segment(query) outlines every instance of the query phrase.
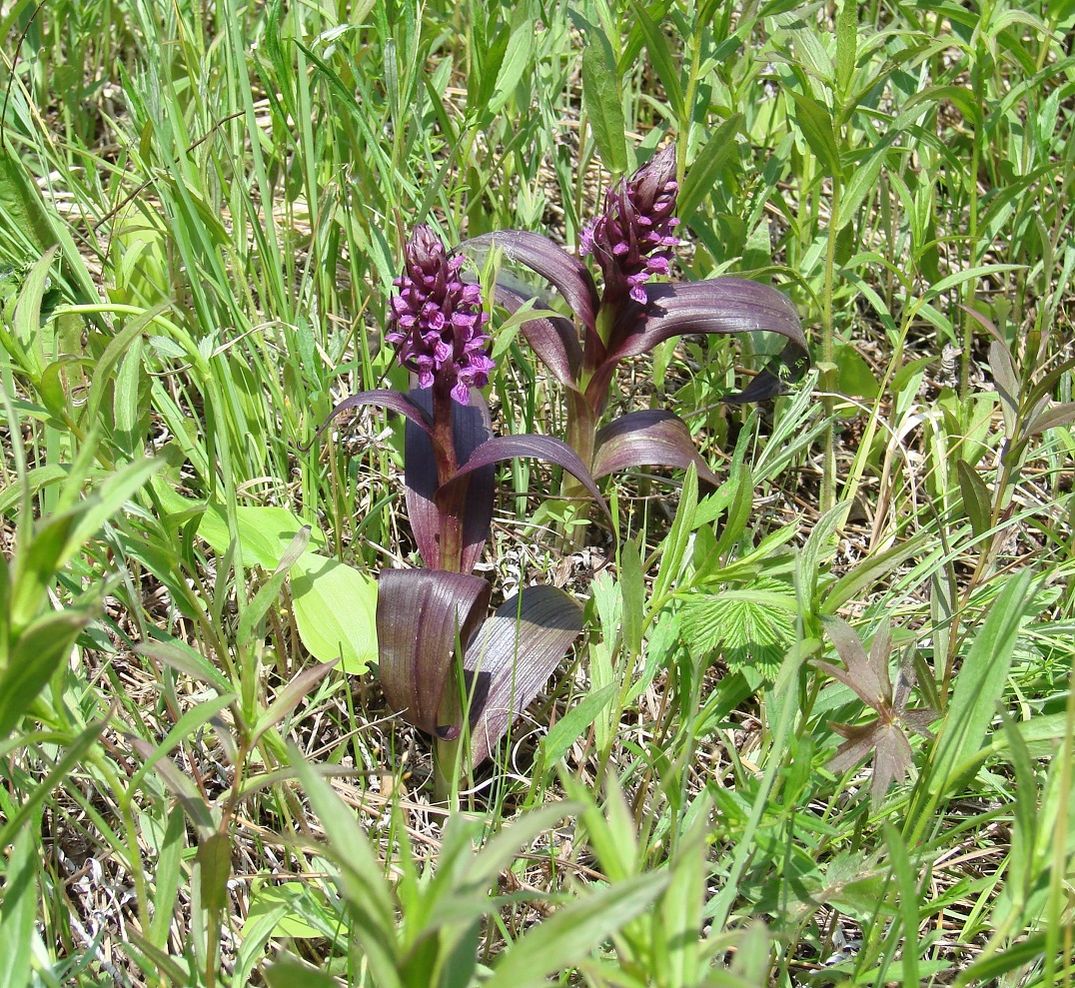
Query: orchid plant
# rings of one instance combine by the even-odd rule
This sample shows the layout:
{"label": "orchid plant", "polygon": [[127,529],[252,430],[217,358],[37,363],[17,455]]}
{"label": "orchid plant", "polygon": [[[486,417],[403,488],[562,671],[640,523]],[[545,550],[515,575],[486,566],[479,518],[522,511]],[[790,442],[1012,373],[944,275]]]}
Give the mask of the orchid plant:
{"label": "orchid plant", "polygon": [[[582,630],[582,608],[568,594],[548,586],[528,587],[509,599],[487,620],[491,586],[472,572],[490,532],[494,493],[494,464],[514,457],[536,457],[559,465],[604,507],[588,467],[570,447],[558,439],[541,435],[493,436],[488,408],[481,393],[493,369],[480,286],[462,279],[463,256],[450,256],[434,230],[421,224],[405,247],[405,270],[395,283],[386,338],[419,385],[405,393],[383,388],[354,394],[337,405],[322,429],[344,411],[373,404],[405,416],[405,498],[412,531],[426,569],[389,569],[380,573],[377,612],[380,677],[387,702],[413,724],[436,739],[440,782],[455,777],[461,742],[468,740],[472,766],[486,760],[514,718],[533,698]],[[453,683],[456,655],[461,658],[462,691]]]}
{"label": "orchid plant", "polygon": [[[595,479],[639,466],[683,468],[694,462],[700,481],[715,485],[716,477],[697,451],[684,422],[668,410],[652,409],[629,412],[600,427],[617,366],[625,359],[647,353],[660,343],[680,334],[774,332],[787,339],[783,352],[742,391],[724,399],[730,402],[762,401],[780,393],[785,372],[799,377],[808,364],[806,343],[797,313],[787,297],[771,287],[737,277],[719,277],[698,282],[654,283],[653,277],[668,275],[677,245],[675,150],[670,144],[629,177],[607,191],[603,212],[580,233],[580,255],[593,257],[603,277],[602,293],[584,261],[541,234],[516,230],[498,231],[465,241],[460,248],[481,257],[493,248],[547,280],[565,300],[574,317],[544,316],[525,321],[519,329],[540,360],[567,391],[567,440]],[[500,278],[494,290],[495,302],[514,313],[539,295]]]}

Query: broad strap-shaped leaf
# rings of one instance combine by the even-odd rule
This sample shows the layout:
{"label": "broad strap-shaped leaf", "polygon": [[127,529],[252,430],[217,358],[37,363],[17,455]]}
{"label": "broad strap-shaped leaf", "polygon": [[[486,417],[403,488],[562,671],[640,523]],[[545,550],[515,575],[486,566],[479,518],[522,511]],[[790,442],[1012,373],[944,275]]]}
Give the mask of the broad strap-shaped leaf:
{"label": "broad strap-shaped leaf", "polygon": [[[582,362],[582,353],[575,328],[569,320],[562,318],[535,317],[521,324],[520,331],[540,360],[546,365],[558,382],[566,387],[577,390],[577,378]],[[493,290],[494,301],[513,315],[528,301],[528,297],[512,288],[498,283]]]}
{"label": "broad strap-shaped leaf", "polygon": [[592,276],[583,262],[543,235],[526,231],[506,230],[482,235],[463,242],[458,249],[481,256],[494,246],[500,249],[508,259],[524,265],[549,281],[557,289],[586,328],[592,331],[595,327],[599,299]]}
{"label": "broad strap-shaped leaf", "polygon": [[318,429],[310,443],[303,447],[304,451],[310,448],[336,418],[344,412],[363,406],[374,406],[397,412],[402,415],[417,428],[428,434],[432,426],[427,413],[407,396],[398,391],[390,389],[376,389],[358,393],[343,400],[334,407],[324,422]]}
{"label": "broad strap-shaped leaf", "polygon": [[[436,569],[440,566],[438,534],[440,527],[440,511],[435,498],[438,482],[435,458],[430,436],[408,423],[405,434],[405,497],[410,525],[423,560],[428,567]],[[493,508],[495,469],[490,466],[472,473],[464,504],[462,569],[470,572],[478,561],[490,530]],[[491,437],[491,422],[487,405],[477,389],[471,389],[469,406],[452,405],[453,431],[457,457],[464,462],[475,449]],[[410,401],[428,415],[432,414],[431,390],[414,389],[409,394]]]}
{"label": "broad strap-shaped leaf", "polygon": [[489,582],[473,575],[436,570],[385,570],[380,573],[377,611],[380,675],[383,690],[390,706],[410,723],[427,733],[449,739],[458,733],[458,727],[441,723],[438,715],[457,640],[465,647],[486,614],[490,592]]}
{"label": "broad strap-shaped leaf", "polygon": [[472,697],[470,706],[471,758],[475,767],[486,760],[511,723],[529,704],[562,660],[583,627],[583,608],[565,592],[549,586],[527,587],[499,607],[491,618],[484,623],[465,653],[464,664],[468,690]]}
{"label": "broad strap-shaped leaf", "polygon": [[622,470],[643,466],[685,469],[692,463],[696,464],[699,480],[714,487],[718,485],[718,479],[695,448],[686,425],[677,416],[665,410],[642,410],[623,415],[599,430],[596,440],[593,475],[597,479]]}
{"label": "broad strap-shaped leaf", "polygon": [[599,491],[589,470],[575,451],[565,443],[552,437],[530,434],[515,436],[492,437],[476,449],[448,483],[452,484],[458,482],[472,472],[498,462],[519,457],[530,457],[544,460],[560,466],[574,476],[600,505],[605,514],[611,517],[608,506]]}
{"label": "broad strap-shaped leaf", "polygon": [[809,358],[806,342],[797,312],[788,298],[772,287],[737,277],[720,277],[699,282],[647,286],[649,301],[645,317],[639,322],[628,323],[614,331],[607,360],[613,362],[648,352],[659,343],[678,335],[697,334],[731,334],[749,332],[773,332],[789,340],[784,352],[742,392],[725,400],[738,402],[763,400],[780,392],[780,376],[774,364],[784,364],[797,378],[806,370]]}

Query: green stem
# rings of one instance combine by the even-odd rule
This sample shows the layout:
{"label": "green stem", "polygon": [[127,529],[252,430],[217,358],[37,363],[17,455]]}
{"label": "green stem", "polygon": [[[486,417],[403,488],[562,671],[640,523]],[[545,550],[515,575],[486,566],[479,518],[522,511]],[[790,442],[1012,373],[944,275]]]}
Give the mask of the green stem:
{"label": "green stem", "polygon": [[833,303],[836,251],[841,193],[840,178],[833,175],[829,223],[824,275],[822,319],[822,370],[820,380],[826,424],[824,436],[824,454],[820,509],[823,514],[831,509],[835,503],[836,474],[834,426],[836,377]]}
{"label": "green stem", "polygon": [[[980,167],[981,147],[980,127],[975,127],[972,146],[972,154],[969,173],[969,227],[968,231],[970,248],[969,265],[972,269],[978,262],[978,176]],[[966,401],[969,389],[969,379],[975,320],[969,311],[963,312],[962,350],[960,364],[960,400]],[[976,104],[984,108],[984,97],[981,66],[980,62],[971,71]],[[963,284],[963,305],[968,308],[974,297],[977,279],[973,278]]]}

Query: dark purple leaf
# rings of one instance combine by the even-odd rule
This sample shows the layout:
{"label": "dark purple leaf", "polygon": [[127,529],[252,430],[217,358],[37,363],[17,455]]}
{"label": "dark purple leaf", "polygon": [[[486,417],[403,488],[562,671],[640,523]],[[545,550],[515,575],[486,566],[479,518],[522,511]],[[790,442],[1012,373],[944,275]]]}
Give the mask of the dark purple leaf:
{"label": "dark purple leaf", "polygon": [[563,442],[552,437],[535,435],[493,437],[476,449],[448,483],[456,483],[471,472],[498,462],[519,457],[533,457],[553,463],[566,470],[579,480],[598,503],[606,514],[610,516],[610,512],[589,471],[574,450]]}
{"label": "dark purple leaf", "polygon": [[651,466],[685,469],[692,463],[696,464],[699,480],[716,487],[719,480],[696,450],[686,426],[678,417],[665,410],[644,410],[623,415],[601,429],[597,434],[593,476],[597,479],[612,473],[640,466]]}
{"label": "dark purple leaf", "polygon": [[528,705],[562,660],[583,627],[582,607],[567,594],[553,587],[528,587],[507,601],[484,623],[465,653],[464,666],[468,689],[472,696],[470,711],[471,757],[475,766],[484,761],[505,733],[509,725]]}
{"label": "dark purple leaf", "polygon": [[449,738],[459,731],[437,718],[444,690],[450,674],[457,638],[465,647],[487,612],[490,590],[488,582],[473,575],[436,570],[383,570],[380,575],[376,618],[379,648],[379,670],[383,691],[390,706],[408,721],[427,733]]}
{"label": "dark purple leaf", "polygon": [[[423,560],[428,567],[436,569],[439,565],[439,543],[440,515],[435,499],[438,482],[435,458],[430,436],[408,425],[405,435],[405,497],[410,525]],[[495,470],[490,466],[472,474],[465,500],[462,564],[463,571],[470,572],[478,560],[489,532],[492,518]],[[469,406],[452,405],[453,430],[457,456],[465,462],[474,450],[491,436],[489,411],[483,397],[475,388],[471,390]],[[430,390],[415,389],[410,392],[411,401],[428,415],[432,415],[432,398]]]}
{"label": "dark purple leaf", "polygon": [[[521,324],[520,331],[537,355],[562,385],[577,390],[576,380],[582,361],[582,352],[579,345],[575,328],[568,319],[537,317]],[[497,304],[514,314],[528,299],[522,293],[498,283],[493,289],[493,296]]]}
{"label": "dark purple leaf", "polygon": [[376,406],[399,413],[424,432],[429,434],[431,426],[427,414],[402,393],[391,389],[377,389],[358,393],[347,398],[334,407],[322,425],[318,429],[310,443],[302,448],[307,451],[339,415],[354,408],[365,406]]}
{"label": "dark purple leaf", "polygon": [[[799,318],[792,304],[782,293],[771,287],[737,277],[723,277],[699,282],[647,286],[649,305],[645,317],[637,327],[617,337],[611,346],[607,360],[611,362],[648,352],[659,343],[678,335],[697,334],[728,334],[750,332],[771,332],[784,336],[789,342],[784,351],[774,363],[786,365],[795,375],[801,375],[807,365],[808,353]],[[727,399],[732,402],[762,400],[779,392],[780,376],[771,364],[742,392]]]}
{"label": "dark purple leaf", "polygon": [[484,253],[494,246],[500,249],[507,258],[526,266],[552,283],[564,298],[572,310],[589,330],[594,330],[599,302],[596,288],[592,277],[583,262],[543,235],[526,231],[506,230],[487,234],[465,241],[458,249],[471,253]]}

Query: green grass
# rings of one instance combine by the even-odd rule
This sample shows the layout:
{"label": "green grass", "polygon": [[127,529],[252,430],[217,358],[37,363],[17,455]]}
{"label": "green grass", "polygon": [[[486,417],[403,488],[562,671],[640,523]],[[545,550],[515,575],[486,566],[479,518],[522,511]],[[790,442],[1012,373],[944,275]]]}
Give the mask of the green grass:
{"label": "green grass", "polygon": [[[0,984],[534,985],[703,986],[931,984],[1049,986],[1075,981],[1075,522],[1072,382],[1075,65],[1071,3],[537,3],[156,3],[137,0],[0,3],[5,100],[0,170],[0,412],[4,565],[0,570]],[[337,399],[358,390],[407,383],[380,336],[408,230],[427,220],[450,242],[507,227],[545,231],[571,248],[612,177],[670,138],[677,142],[684,239],[678,275],[693,280],[730,272],[774,283],[793,298],[810,335],[816,369],[788,395],[759,410],[721,404],[765,344],[693,337],[623,371],[613,406],[676,408],[726,486],[696,498],[681,479],[623,476],[611,488],[616,534],[594,524],[586,551],[566,553],[543,497],[556,480],[533,463],[507,468],[486,562],[496,585],[559,581],[586,603],[586,634],[474,787],[433,805],[429,743],[386,708],[371,663],[369,576],[416,558],[402,499],[402,428],[370,412],[303,450]],[[839,614],[867,646],[889,620],[895,659],[917,677],[910,704],[936,708],[935,740],[912,740],[914,770],[874,803],[862,762],[837,777],[826,766],[841,740],[831,723],[865,724],[875,714],[815,662],[838,662],[826,619]],[[518,337],[506,343],[490,393],[496,431],[563,433],[562,393]],[[341,641],[347,669],[317,665]]]}

